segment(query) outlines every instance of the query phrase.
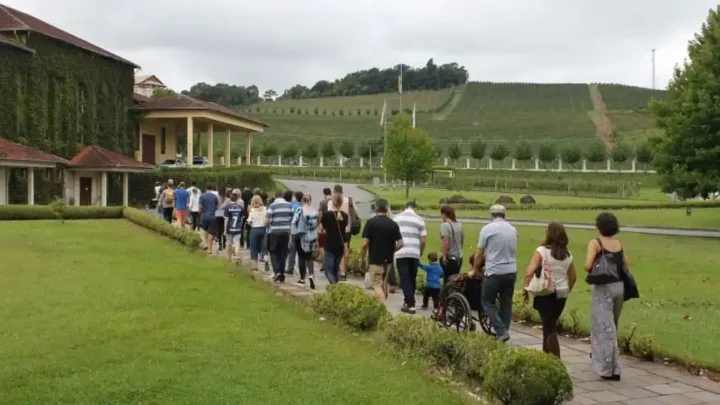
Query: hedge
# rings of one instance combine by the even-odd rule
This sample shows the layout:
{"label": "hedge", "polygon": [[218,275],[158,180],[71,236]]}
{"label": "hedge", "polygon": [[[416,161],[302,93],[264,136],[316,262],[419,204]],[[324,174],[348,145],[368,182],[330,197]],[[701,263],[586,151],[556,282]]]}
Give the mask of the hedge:
{"label": "hedge", "polygon": [[361,288],[343,283],[328,286],[326,292],[316,295],[312,303],[312,308],[317,312],[328,317],[337,322],[354,330],[367,331],[376,329],[381,322],[390,316],[386,306],[376,300],[375,297],[365,293]]}
{"label": "hedge", "polygon": [[177,227],[149,213],[131,207],[122,208],[122,215],[128,220],[136,224],[180,242],[191,250],[197,250],[200,246],[201,238],[198,233],[186,228]]}
{"label": "hedge", "polygon": [[[687,207],[698,208],[715,208],[720,207],[720,200],[691,201],[677,202],[638,202],[634,199],[633,202],[626,203],[600,202],[580,205],[574,204],[503,204],[509,211],[518,210],[528,211],[537,210],[604,210],[643,209],[653,210],[660,209],[683,209]],[[451,204],[456,210],[483,211],[488,210],[492,204]],[[444,204],[428,204],[418,206],[417,210],[434,211],[439,211]],[[405,202],[401,203],[390,203],[392,210],[405,210]]]}
{"label": "hedge", "polygon": [[[0,205],[0,220],[12,221],[29,220],[48,220],[59,219],[50,205]],[[70,206],[63,209],[62,219],[67,220],[90,219],[115,219],[122,218],[123,214],[123,207],[82,207]]]}

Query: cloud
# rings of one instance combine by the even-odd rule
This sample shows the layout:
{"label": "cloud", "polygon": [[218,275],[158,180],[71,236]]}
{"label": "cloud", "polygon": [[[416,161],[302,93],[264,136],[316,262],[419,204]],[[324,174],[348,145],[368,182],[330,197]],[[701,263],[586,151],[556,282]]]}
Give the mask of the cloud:
{"label": "cloud", "polygon": [[708,9],[717,6],[714,0],[681,1],[623,0],[516,0],[509,2],[482,0],[450,0],[443,2],[424,0],[368,0],[353,2],[322,0],[291,1],[285,0],[244,1],[218,0],[126,0],[119,2],[104,0],[5,0],[5,4],[22,10],[135,62],[143,67],[143,72],[156,74],[178,91],[200,81],[258,85],[262,90],[272,88],[280,91],[297,83],[310,86],[319,79],[333,79],[352,71],[373,67],[388,67],[402,62],[420,67],[431,57],[438,63],[456,62],[467,67],[473,80],[541,82],[616,82],[644,86],[651,86],[651,48],[657,49],[657,84],[663,88],[671,76],[673,66],[685,58],[687,43],[706,18]]}

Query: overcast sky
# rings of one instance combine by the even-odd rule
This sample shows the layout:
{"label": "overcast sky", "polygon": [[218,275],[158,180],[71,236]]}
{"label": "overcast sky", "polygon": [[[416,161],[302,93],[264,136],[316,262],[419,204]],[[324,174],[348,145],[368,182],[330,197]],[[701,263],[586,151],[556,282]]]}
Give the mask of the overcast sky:
{"label": "overcast sky", "polygon": [[156,75],[174,90],[182,90],[199,81],[245,85],[256,84],[262,91],[272,88],[279,92],[297,83],[310,86],[320,79],[334,79],[352,71],[373,67],[389,67],[401,62],[414,66],[424,65],[430,57],[437,63],[457,62],[467,68],[473,81],[572,82],[615,82],[648,87],[652,85],[651,49],[656,48],[657,88],[664,88],[671,76],[673,66],[685,58],[687,44],[718,0],[444,0],[121,0],[0,0],[4,4],[24,11],[134,62],[143,67],[143,73]]}

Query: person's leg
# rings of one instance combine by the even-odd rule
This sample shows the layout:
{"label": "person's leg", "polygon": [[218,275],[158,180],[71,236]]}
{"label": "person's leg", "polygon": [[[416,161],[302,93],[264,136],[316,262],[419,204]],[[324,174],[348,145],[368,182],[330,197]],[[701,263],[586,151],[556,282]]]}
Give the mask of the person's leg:
{"label": "person's leg", "polygon": [[300,277],[300,281],[305,281],[307,274],[307,264],[305,259],[306,253],[302,249],[301,241],[301,237],[297,236],[293,236],[293,245],[295,246],[296,252],[298,259],[298,266]]}
{"label": "person's leg", "polygon": [[430,290],[430,296],[432,299],[433,305],[433,307],[436,311],[439,307],[439,299],[440,289],[438,288],[433,288],[431,289]]}
{"label": "person's leg", "polygon": [[410,269],[409,267],[410,275],[410,280],[412,292],[411,298],[412,297],[411,307],[415,307],[416,303],[415,299],[417,288],[417,276],[419,263],[419,259],[412,259],[409,261]]}
{"label": "person's leg", "polygon": [[172,218],[173,208],[171,207],[167,208],[163,208],[164,220],[169,223],[172,223]]}
{"label": "person's leg", "polygon": [[396,263],[400,280],[400,284],[404,298],[404,305],[403,309],[410,312],[414,306],[414,291],[413,286],[414,284],[411,279],[412,274],[411,271],[412,263],[413,259],[407,258],[397,258]]}
{"label": "person's leg", "polygon": [[373,289],[377,300],[380,302],[384,302],[386,298],[385,290],[383,285],[384,281],[383,277],[384,273],[384,270],[382,266],[374,265],[369,265],[368,268],[372,282]]}
{"label": "person's leg", "polygon": [[329,284],[336,284],[338,281],[333,271],[334,267],[334,254],[325,249],[324,253],[323,264],[325,274]]}
{"label": "person's leg", "polygon": [[293,243],[288,247],[287,262],[286,272],[289,276],[293,274],[296,263],[297,251],[298,253],[295,237],[293,236],[289,236],[293,239]]}
{"label": "person's leg", "polygon": [[340,277],[341,265],[343,258],[344,253],[343,255],[342,251],[341,253],[334,254],[333,262],[334,266],[333,267],[333,271],[335,279],[339,282],[341,279]]}
{"label": "person's leg", "polygon": [[427,309],[428,307],[430,296],[430,289],[426,287],[423,292],[423,298],[422,309]]}
{"label": "person's leg", "polygon": [[280,252],[280,260],[283,265],[281,269],[282,278],[284,279],[286,271],[285,266],[287,262],[289,253],[290,233],[285,233],[280,236],[280,244],[279,248]]}
{"label": "person's leg", "polygon": [[499,311],[500,317],[507,332],[509,332],[512,320],[512,303],[515,284],[517,276],[516,273],[501,276],[502,280],[499,295],[500,306]]}
{"label": "person's leg", "polygon": [[484,312],[491,322],[494,330],[499,339],[507,336],[507,330],[501,319],[496,303],[501,286],[501,284],[498,280],[498,276],[494,275],[490,275],[485,278],[482,284],[481,300]]}

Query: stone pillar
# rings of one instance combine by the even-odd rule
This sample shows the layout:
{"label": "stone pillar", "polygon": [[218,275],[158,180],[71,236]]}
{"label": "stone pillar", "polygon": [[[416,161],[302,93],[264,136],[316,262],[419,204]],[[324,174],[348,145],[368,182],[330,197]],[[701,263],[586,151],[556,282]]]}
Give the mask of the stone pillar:
{"label": "stone pillar", "polygon": [[611,170],[611,161],[609,158],[607,161],[607,171],[610,172]]}
{"label": "stone pillar", "polygon": [[586,159],[583,159],[582,162],[582,171],[585,172],[587,171],[587,163]]}
{"label": "stone pillar", "polygon": [[209,163],[210,167],[214,166],[214,128],[212,123],[209,123],[207,133],[207,156]]}
{"label": "stone pillar", "polygon": [[360,161],[359,162],[360,168],[363,168],[364,164],[364,158],[362,157],[360,157]]}
{"label": "stone pillar", "polygon": [[[260,166],[261,164],[261,156],[257,156],[257,165]],[[248,161],[246,160],[246,162],[250,162]]]}
{"label": "stone pillar", "polygon": [[636,164],[637,162],[636,158],[633,158],[632,163],[631,161],[632,165],[632,169],[631,169],[633,173],[637,172],[636,168]]}
{"label": "stone pillar", "polygon": [[466,169],[470,169],[470,158],[466,158]]}
{"label": "stone pillar", "polygon": [[278,158],[278,166],[282,166],[282,157],[279,153]]}
{"label": "stone pillar", "polygon": [[303,165],[303,156],[301,156],[303,155],[299,156],[299,166],[302,167]]}
{"label": "stone pillar", "polygon": [[128,205],[129,207],[129,175],[126,171],[124,174],[123,172],[123,206],[127,207]]}
{"label": "stone pillar", "polygon": [[488,170],[493,170],[493,161],[494,160],[490,159],[488,161]]}
{"label": "stone pillar", "polygon": [[224,155],[224,163],[225,167],[230,167],[231,163],[231,133],[230,129],[227,129],[225,143],[224,148],[225,146]]}
{"label": "stone pillar", "polygon": [[322,156],[320,156],[320,167],[324,167],[324,157]]}
{"label": "stone pillar", "polygon": [[107,172],[101,172],[100,197],[100,205],[101,207],[105,207],[107,206],[108,184],[108,176]]}
{"label": "stone pillar", "polygon": [[187,122],[186,135],[187,141],[186,150],[186,159],[187,167],[192,168],[193,164],[194,138],[193,117],[187,117]]}
{"label": "stone pillar", "polygon": [[516,159],[514,158],[513,157],[511,165],[512,164],[511,168],[512,170],[516,170]]}
{"label": "stone pillar", "polygon": [[539,159],[537,158],[535,158],[535,170],[539,170]]}
{"label": "stone pillar", "polygon": [[73,187],[74,205],[76,206],[80,206],[80,197],[81,193],[80,186],[80,172],[77,172],[73,173]]}
{"label": "stone pillar", "polygon": [[[252,135],[249,131],[247,134],[245,152],[245,162],[250,166],[251,158],[252,139]],[[258,163],[259,165],[259,160]]]}
{"label": "stone pillar", "polygon": [[563,169],[562,164],[562,158],[559,158],[558,163],[558,170],[560,173]]}
{"label": "stone pillar", "polygon": [[0,205],[8,205],[8,169],[4,168],[5,167],[0,167]]}
{"label": "stone pillar", "polygon": [[448,164],[448,158],[446,157],[444,157],[444,161],[442,162],[444,162],[444,166],[446,166],[447,168]]}
{"label": "stone pillar", "polygon": [[30,205],[34,205],[34,169],[32,168],[27,168],[27,204]]}

